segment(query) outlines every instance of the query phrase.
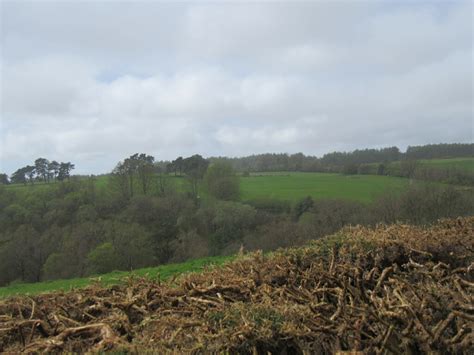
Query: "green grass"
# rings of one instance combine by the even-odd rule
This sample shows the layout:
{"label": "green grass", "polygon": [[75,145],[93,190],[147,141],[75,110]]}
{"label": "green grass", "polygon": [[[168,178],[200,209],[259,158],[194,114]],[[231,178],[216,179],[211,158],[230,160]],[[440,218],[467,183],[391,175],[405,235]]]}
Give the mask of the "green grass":
{"label": "green grass", "polygon": [[110,176],[108,175],[100,175],[102,176],[98,176],[94,177],[95,181],[95,186],[99,189],[105,189],[107,186]]}
{"label": "green grass", "polygon": [[441,159],[421,160],[422,165],[441,169],[454,168],[474,173],[474,158],[452,158],[448,159]]}
{"label": "green grass", "polygon": [[[329,198],[355,200],[366,203],[370,202],[378,195],[387,190],[401,190],[408,185],[408,179],[387,176],[365,175],[358,175],[348,176],[339,174],[317,173],[282,172],[274,173],[257,173],[250,176],[241,178],[241,199],[244,201],[263,197],[294,201],[309,195],[315,199]],[[47,192],[48,187],[57,186],[54,182],[50,184],[20,185],[8,185],[7,189],[20,193],[25,198],[41,190]],[[180,191],[186,191],[190,189],[186,177],[178,177],[170,176],[170,184]],[[106,176],[94,177],[97,189],[102,190],[107,188],[110,177]],[[201,198],[206,199],[206,191],[202,185],[199,192]],[[141,193],[137,184],[136,193]]]}
{"label": "green grass", "polygon": [[294,201],[307,196],[311,196],[315,199],[332,198],[338,198],[358,201],[366,203],[371,202],[375,197],[388,190],[401,190],[408,186],[408,179],[386,176],[364,175],[351,175],[349,176],[337,174],[317,173],[295,173],[281,172],[283,173],[263,174],[257,174],[241,178],[241,186],[242,200],[247,200],[265,197]]}
{"label": "green grass", "polygon": [[29,295],[62,290],[67,291],[72,289],[83,288],[95,282],[103,286],[123,283],[127,277],[134,276],[140,276],[147,277],[154,279],[166,280],[174,276],[180,275],[185,273],[202,271],[207,266],[216,266],[221,265],[233,259],[233,257],[225,256],[217,256],[191,260],[183,263],[175,264],[171,264],[154,267],[140,269],[130,272],[117,271],[101,275],[84,278],[79,278],[33,283],[15,283],[5,287],[0,287],[0,298],[3,298],[16,295]]}
{"label": "green grass", "polygon": [[[368,203],[386,190],[401,190],[406,187],[408,183],[407,179],[389,176],[361,175],[348,176],[337,174],[288,172],[279,172],[275,173],[257,173],[250,176],[241,178],[241,184],[242,200],[247,200],[259,198],[273,198],[292,201],[311,195],[314,199],[333,198],[353,200]],[[456,168],[474,172],[474,158],[454,158],[445,159],[421,160],[419,164],[437,168]],[[44,189],[55,184],[35,184],[34,186],[12,185],[6,187],[27,195],[31,192]],[[178,177],[170,176],[170,183],[182,192],[189,189],[186,177]],[[104,175],[94,178],[97,189],[103,189],[107,188],[110,176]],[[396,170],[399,166],[399,162],[392,162],[389,168]],[[201,187],[200,194],[202,198],[206,198],[205,188]],[[136,192],[139,193],[139,189],[136,185]]]}
{"label": "green grass", "polygon": [[[424,159],[418,161],[420,166],[425,167],[437,169],[452,169],[452,168],[474,173],[474,158],[448,158],[444,159]],[[396,161],[389,163],[387,168],[395,171],[399,171],[401,163],[400,161]],[[372,163],[371,166],[374,167],[375,172],[379,164],[380,163]]]}
{"label": "green grass", "polygon": [[27,183],[29,184],[18,184],[0,185],[4,187],[5,189],[26,195],[30,192],[32,192],[42,190],[46,190],[51,186],[54,184],[49,184],[42,182],[37,182],[33,184]]}

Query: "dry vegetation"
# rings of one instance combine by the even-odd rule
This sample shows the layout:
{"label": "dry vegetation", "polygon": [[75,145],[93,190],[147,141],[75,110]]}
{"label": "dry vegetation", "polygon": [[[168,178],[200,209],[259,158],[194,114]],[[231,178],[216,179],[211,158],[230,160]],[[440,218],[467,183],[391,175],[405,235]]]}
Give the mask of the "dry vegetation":
{"label": "dry vegetation", "polygon": [[222,268],[185,276],[171,283],[160,283],[145,279],[130,279],[127,285],[108,288],[92,287],[75,292],[46,294],[32,297],[11,298],[0,302],[0,352],[98,351],[108,350],[137,352],[148,351],[210,352],[221,351],[252,353],[331,353],[347,350],[374,353],[412,353],[438,351],[445,353],[469,353],[474,347],[474,217],[464,219],[446,220],[426,229],[403,225],[367,229],[360,227],[347,229],[304,248],[282,250],[269,257],[258,253],[244,256]]}

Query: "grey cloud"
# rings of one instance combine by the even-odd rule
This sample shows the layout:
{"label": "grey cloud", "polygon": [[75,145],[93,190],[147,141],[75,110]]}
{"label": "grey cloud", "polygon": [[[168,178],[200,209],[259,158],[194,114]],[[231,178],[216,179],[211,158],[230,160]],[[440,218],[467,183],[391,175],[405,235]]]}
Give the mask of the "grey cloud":
{"label": "grey cloud", "polygon": [[78,172],[107,172],[121,158],[137,151],[145,151],[162,160],[195,153],[207,155],[241,155],[269,151],[320,154],[331,150],[378,146],[418,144],[447,141],[472,141],[472,5],[469,1],[420,3],[362,2],[179,4],[147,2],[108,2],[94,3],[73,1],[68,3],[26,2],[2,4],[2,92],[0,169],[11,173],[15,168],[40,156],[75,161]]}

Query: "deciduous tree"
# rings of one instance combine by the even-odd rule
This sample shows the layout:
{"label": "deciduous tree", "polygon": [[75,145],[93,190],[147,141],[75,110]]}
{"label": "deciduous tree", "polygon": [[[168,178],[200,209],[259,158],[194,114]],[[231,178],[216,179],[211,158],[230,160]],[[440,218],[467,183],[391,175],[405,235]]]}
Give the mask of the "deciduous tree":
{"label": "deciduous tree", "polygon": [[11,182],[14,183],[21,183],[26,184],[27,181],[26,176],[25,167],[18,169],[12,174],[11,178]]}
{"label": "deciduous tree", "polygon": [[240,192],[239,179],[231,165],[226,162],[217,162],[208,167],[205,177],[205,182],[209,195],[217,199],[224,200],[238,200],[240,196]]}
{"label": "deciduous tree", "polygon": [[0,184],[2,184],[6,185],[10,183],[9,179],[7,174],[3,173],[0,173]]}
{"label": "deciduous tree", "polygon": [[70,178],[70,173],[75,167],[75,165],[69,162],[63,163],[65,162],[61,162],[59,166],[58,174],[57,179],[61,181],[65,180]]}
{"label": "deciduous tree", "polygon": [[147,194],[153,181],[154,173],[155,175],[154,162],[154,157],[143,153],[139,155],[135,155],[136,163],[136,168],[138,176],[139,181],[142,189],[143,194]]}
{"label": "deciduous tree", "polygon": [[48,177],[54,180],[57,178],[59,172],[60,166],[60,164],[56,161],[53,160],[53,161],[48,164]]}
{"label": "deciduous tree", "polygon": [[47,159],[43,158],[39,158],[35,160],[34,164],[35,164],[34,168],[36,169],[36,173],[38,177],[42,178],[44,182],[48,181],[49,175],[49,162]]}
{"label": "deciduous tree", "polygon": [[188,178],[190,182],[191,188],[191,193],[193,198],[196,199],[200,196],[198,196],[199,183],[203,178],[205,174],[209,164],[209,162],[200,155],[196,154],[183,160],[183,170]]}

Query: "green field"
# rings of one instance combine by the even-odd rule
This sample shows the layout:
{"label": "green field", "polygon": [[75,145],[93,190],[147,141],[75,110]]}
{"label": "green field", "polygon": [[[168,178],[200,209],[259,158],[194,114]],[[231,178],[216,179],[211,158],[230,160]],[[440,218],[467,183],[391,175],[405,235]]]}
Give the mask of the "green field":
{"label": "green field", "polygon": [[[257,173],[240,179],[242,201],[261,198],[272,198],[293,201],[309,196],[318,199],[332,198],[354,200],[367,203],[371,201],[378,195],[388,190],[401,190],[408,185],[408,179],[387,176],[365,175],[349,175],[322,173],[281,172],[277,173]],[[45,189],[56,184],[36,184],[34,185],[9,185],[8,188],[28,196],[29,193]],[[190,188],[186,177],[178,177],[170,176],[170,182],[177,190],[184,191]],[[110,176],[101,176],[94,178],[97,189],[103,189],[107,188]],[[206,192],[204,186],[200,186],[200,194],[202,198],[206,198]]]}
{"label": "green field", "polygon": [[41,293],[62,290],[66,291],[72,289],[85,287],[94,283],[98,283],[103,286],[123,283],[129,276],[148,277],[153,279],[166,280],[174,276],[180,275],[185,273],[202,271],[206,267],[210,267],[224,264],[224,263],[233,259],[233,257],[225,256],[216,256],[192,260],[183,263],[163,265],[156,267],[145,268],[129,272],[117,271],[101,275],[97,277],[78,278],[63,280],[58,280],[35,283],[19,283],[0,288],[0,298],[3,298],[16,295],[23,295],[27,294],[31,295]]}
{"label": "green field", "polygon": [[[259,198],[272,198],[293,201],[310,195],[315,199],[332,198],[354,200],[367,203],[371,201],[378,195],[388,190],[401,190],[406,187],[408,183],[407,179],[388,176],[364,175],[348,175],[321,173],[281,172],[277,173],[257,173],[241,178],[241,197],[243,201]],[[420,160],[421,165],[440,169],[453,168],[474,172],[474,158],[454,158],[447,159]],[[8,185],[9,189],[24,193],[46,189],[50,184],[37,183],[33,186],[15,185]],[[171,176],[169,183],[179,190],[184,191],[189,188],[186,178]],[[105,175],[93,178],[98,189],[107,189],[110,177]],[[389,169],[398,169],[401,162],[394,162],[389,165]],[[206,198],[205,188],[201,186],[200,193],[201,197]],[[374,164],[374,168],[379,164]]]}
{"label": "green field", "polygon": [[474,158],[452,158],[448,159],[440,159],[422,160],[420,161],[422,165],[437,168],[443,169],[452,168],[463,170],[471,172],[474,172]]}
{"label": "green field", "polygon": [[[474,158],[451,158],[447,159],[427,159],[418,161],[420,166],[425,167],[437,169],[456,169],[469,172],[474,173]],[[388,164],[387,168],[395,172],[399,172],[401,161],[395,161]],[[375,173],[379,164],[379,163],[368,164],[373,167]]]}
{"label": "green field", "polygon": [[[387,190],[400,190],[407,186],[408,181],[402,178],[387,176],[365,175],[348,175],[321,173],[282,172],[278,173],[256,173],[241,179],[241,194],[242,200],[248,200],[263,197],[294,201],[309,195],[316,199],[333,198],[355,200],[363,202],[370,202],[378,195]],[[474,173],[474,158],[452,158],[448,159],[442,159],[420,160],[420,165],[443,169],[454,168]],[[10,185],[6,188],[28,195],[28,191],[36,191],[45,189],[51,184],[37,183],[33,186],[29,185]],[[177,190],[186,191],[189,187],[185,177],[175,177],[171,175],[168,183],[174,186]],[[110,176],[105,175],[94,177],[96,187],[101,190],[106,189],[109,185]],[[389,163],[388,169],[396,172],[399,168],[400,162]],[[201,185],[200,192],[201,197],[206,198],[205,188]],[[373,164],[375,174],[379,163]]]}
{"label": "green field", "polygon": [[408,179],[386,176],[364,175],[349,175],[318,173],[290,173],[284,172],[277,174],[257,174],[241,178],[241,186],[242,200],[247,200],[264,197],[280,199],[293,201],[307,196],[311,196],[315,199],[333,198],[353,200],[364,202],[370,202],[378,195],[388,190],[401,190],[408,185]]}
{"label": "green field", "polygon": [[[261,198],[273,198],[283,200],[293,201],[309,196],[315,199],[342,199],[353,200],[367,203],[372,201],[375,197],[386,191],[400,191],[408,185],[409,181],[404,178],[386,176],[366,175],[355,175],[349,176],[340,174],[318,173],[288,172],[276,172],[274,173],[255,173],[247,177],[240,177],[241,200],[244,201]],[[185,178],[176,178],[174,184],[179,189],[188,189],[187,182]],[[201,186],[200,195],[205,198],[206,194],[205,188]]]}

